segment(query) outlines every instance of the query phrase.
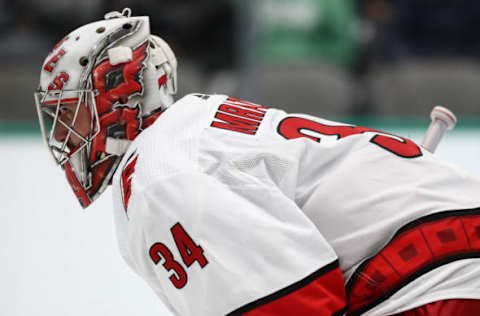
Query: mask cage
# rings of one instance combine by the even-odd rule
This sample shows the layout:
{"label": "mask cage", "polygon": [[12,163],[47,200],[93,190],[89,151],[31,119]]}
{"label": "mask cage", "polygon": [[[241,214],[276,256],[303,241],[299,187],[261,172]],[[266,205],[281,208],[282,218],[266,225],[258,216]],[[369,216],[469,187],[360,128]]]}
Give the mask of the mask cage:
{"label": "mask cage", "polygon": [[[56,164],[62,166],[66,163],[69,162],[77,178],[85,189],[90,186],[88,172],[88,167],[89,155],[93,139],[100,133],[100,122],[95,100],[95,90],[89,90],[61,90],[39,91],[34,94],[37,111],[39,119],[42,136]],[[79,113],[82,106],[86,106],[90,117],[89,127],[89,131],[87,135],[83,135],[75,128],[79,117]],[[63,129],[62,133],[66,133],[62,139],[57,139],[56,134],[59,128]],[[78,144],[72,145],[72,138],[76,138],[80,140]]]}

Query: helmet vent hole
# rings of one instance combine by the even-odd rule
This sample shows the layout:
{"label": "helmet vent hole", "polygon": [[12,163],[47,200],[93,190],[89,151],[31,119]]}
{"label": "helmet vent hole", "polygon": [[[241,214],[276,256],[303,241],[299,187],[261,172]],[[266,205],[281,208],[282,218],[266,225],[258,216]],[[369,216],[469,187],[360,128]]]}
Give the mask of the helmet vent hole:
{"label": "helmet vent hole", "polygon": [[129,23],[124,23],[122,27],[127,30],[132,28],[132,25]]}
{"label": "helmet vent hole", "polygon": [[155,44],[151,41],[149,43],[151,48],[155,48]]}
{"label": "helmet vent hole", "polygon": [[75,39],[75,41],[78,41],[80,38],[80,36],[77,36]]}
{"label": "helmet vent hole", "polygon": [[89,60],[88,59],[87,57],[83,56],[79,59],[79,63],[81,66],[85,66],[87,65]]}
{"label": "helmet vent hole", "polygon": [[99,34],[104,32],[105,31],[105,27],[100,27],[96,30],[97,34],[98,32]]}

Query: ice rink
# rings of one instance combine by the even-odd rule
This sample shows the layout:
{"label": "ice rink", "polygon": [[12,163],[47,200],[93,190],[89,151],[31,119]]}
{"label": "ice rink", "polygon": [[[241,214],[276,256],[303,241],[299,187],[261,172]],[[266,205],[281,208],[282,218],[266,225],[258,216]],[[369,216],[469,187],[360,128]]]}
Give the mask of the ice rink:
{"label": "ice rink", "polygon": [[[2,244],[0,255],[0,316],[130,316],[134,315],[149,316],[170,315],[146,284],[127,267],[120,256],[116,242],[110,203],[111,196],[109,190],[85,212],[80,208],[61,171],[54,164],[38,135],[20,136],[2,135],[0,139],[0,160],[3,179],[0,183],[2,204],[0,216],[0,237]],[[473,174],[480,176],[480,129],[456,129],[449,134],[440,145],[437,155],[468,170]],[[420,142],[425,130],[396,129],[396,133]]]}

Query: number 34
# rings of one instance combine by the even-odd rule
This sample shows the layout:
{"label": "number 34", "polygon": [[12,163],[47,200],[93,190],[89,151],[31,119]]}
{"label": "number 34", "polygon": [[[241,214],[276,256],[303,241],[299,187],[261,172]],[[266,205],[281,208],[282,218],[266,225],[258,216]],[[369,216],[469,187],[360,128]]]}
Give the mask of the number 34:
{"label": "number 34", "polygon": [[293,139],[301,137],[305,137],[320,143],[320,138],[305,134],[303,131],[310,131],[325,135],[336,135],[338,140],[339,139],[353,135],[369,132],[377,134],[371,138],[370,142],[398,156],[406,158],[414,158],[422,156],[422,152],[419,146],[412,141],[392,134],[377,130],[358,126],[331,126],[307,119],[299,117],[287,117],[280,122],[278,126],[278,133],[287,139]]}
{"label": "number 34", "polygon": [[[151,260],[157,265],[164,258],[163,267],[168,271],[173,271],[169,278],[173,285],[178,289],[184,288],[188,280],[187,274],[181,263],[175,260],[171,251],[164,243],[156,242],[150,248],[149,253]],[[189,267],[196,261],[198,262],[201,268],[203,268],[209,263],[203,254],[203,250],[201,246],[197,245],[183,228],[179,222],[171,228],[171,232],[176,245],[184,264]]]}

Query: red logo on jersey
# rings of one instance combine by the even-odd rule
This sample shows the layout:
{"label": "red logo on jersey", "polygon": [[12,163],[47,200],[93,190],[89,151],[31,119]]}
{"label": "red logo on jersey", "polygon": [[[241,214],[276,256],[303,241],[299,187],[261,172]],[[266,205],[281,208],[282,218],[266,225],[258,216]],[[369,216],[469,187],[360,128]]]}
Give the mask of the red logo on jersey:
{"label": "red logo on jersey", "polygon": [[122,173],[122,195],[124,206],[125,211],[126,213],[128,208],[128,204],[131,194],[131,189],[132,177],[135,170],[135,166],[137,161],[138,155],[138,153],[132,161],[131,158],[135,153],[126,161],[129,161],[124,169]]}
{"label": "red logo on jersey", "polygon": [[93,80],[95,88],[100,92],[96,98],[97,108],[100,115],[107,111],[114,103],[119,102],[123,104],[127,103],[129,97],[136,93],[143,93],[143,88],[140,81],[141,71],[144,67],[143,62],[147,56],[147,43],[144,43],[132,53],[132,61],[112,66],[108,59],[100,63],[93,71]]}

